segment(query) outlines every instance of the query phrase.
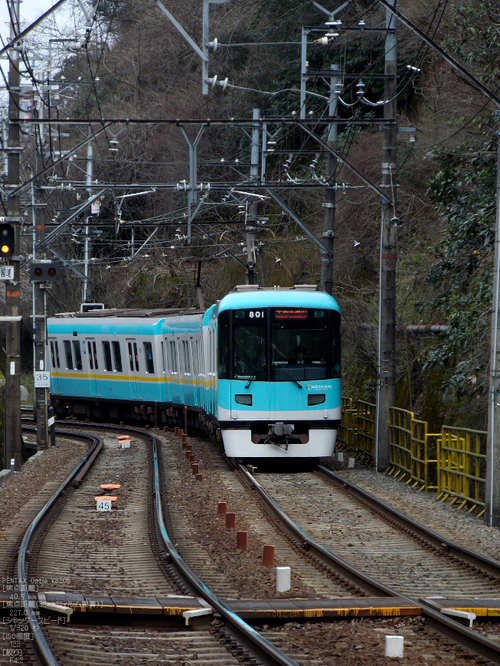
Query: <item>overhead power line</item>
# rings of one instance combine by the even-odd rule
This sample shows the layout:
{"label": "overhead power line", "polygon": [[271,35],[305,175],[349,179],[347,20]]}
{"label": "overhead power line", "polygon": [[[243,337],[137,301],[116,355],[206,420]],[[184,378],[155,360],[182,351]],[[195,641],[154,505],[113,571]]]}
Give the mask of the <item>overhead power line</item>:
{"label": "overhead power line", "polygon": [[481,92],[500,108],[500,98],[487,87],[459,63],[450,55],[440,47],[429,37],[413,24],[409,19],[394,8],[385,0],[376,0],[382,5],[389,10],[405,25],[430,46],[471,84],[475,88]]}

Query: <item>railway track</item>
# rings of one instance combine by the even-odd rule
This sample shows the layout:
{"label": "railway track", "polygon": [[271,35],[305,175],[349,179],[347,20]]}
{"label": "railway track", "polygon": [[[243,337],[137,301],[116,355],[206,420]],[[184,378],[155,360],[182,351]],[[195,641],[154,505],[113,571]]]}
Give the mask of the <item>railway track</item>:
{"label": "railway track", "polygon": [[[113,664],[168,663],[175,661],[217,661],[221,664],[267,662],[261,649],[272,642],[281,650],[277,663],[323,666],[336,651],[334,644],[339,643],[338,654],[346,658],[345,636],[335,623],[323,628],[323,635],[331,635],[330,653],[312,648],[307,639],[315,636],[314,625],[291,623],[274,630],[258,619],[260,645],[253,651],[239,642],[258,633],[247,625],[238,626],[230,636],[225,632],[229,622],[235,618],[233,599],[248,600],[281,598],[285,605],[290,596],[351,600],[355,595],[361,600],[393,593],[387,584],[372,588],[372,579],[361,572],[364,583],[359,585],[355,576],[318,558],[310,544],[305,548],[304,532],[312,535],[312,527],[333,520],[326,513],[308,513],[307,504],[324,507],[332,501],[319,495],[317,485],[331,486],[316,476],[296,475],[296,483],[314,488],[314,501],[297,487],[287,489],[284,475],[273,475],[274,491],[282,509],[292,494],[302,523],[301,540],[293,545],[287,533],[289,528],[270,521],[255,495],[256,481],[244,472],[247,482],[243,483],[209,445],[191,439],[204,481],[197,483],[178,438],[166,433],[158,450],[158,474],[164,470],[165,481],[155,480],[156,514],[167,519],[167,507],[174,506],[166,521],[168,529],[160,527],[150,532],[146,497],[151,498],[146,475],[140,473],[148,464],[148,445],[139,443],[143,435],[135,431],[132,447],[123,450],[116,434],[103,434],[108,457],[98,459],[84,483],[74,490],[39,548],[32,548],[33,575],[54,582],[50,591],[104,599],[107,594],[123,601],[122,622],[124,613],[133,613],[126,595],[145,600],[190,592],[194,596],[207,592],[204,602],[216,610],[195,631],[174,623],[165,631],[164,620],[149,616],[147,626],[111,627],[110,615],[93,616],[94,626],[83,628],[73,621],[68,625],[53,620],[45,627],[49,644],[53,646],[60,664],[101,663]],[[287,594],[276,594],[274,569],[261,566],[261,544],[271,541],[276,545],[276,564],[292,565],[292,590]],[[246,552],[234,549],[234,532],[222,526],[223,517],[215,513],[219,499],[237,504],[238,526],[248,528],[251,544]],[[443,650],[426,631],[419,618],[399,618],[398,628],[431,652]],[[112,512],[97,514],[93,497],[102,482],[118,482],[123,481],[118,501]],[[484,638],[481,646],[474,645],[468,635],[468,648],[499,664],[493,643]],[[356,636],[371,632],[391,633],[391,626],[380,626],[373,620],[358,627]],[[455,654],[455,663],[460,664],[464,654],[447,642],[446,653]],[[426,623],[437,624],[440,613],[425,610]],[[456,623],[448,620],[449,636],[458,641]],[[324,533],[314,533],[329,551]],[[162,540],[168,553],[162,554],[156,542]],[[180,564],[180,573],[170,575],[174,564]],[[189,584],[185,582],[191,568],[195,574]],[[134,624],[144,624],[144,615],[137,616]],[[54,565],[54,553],[59,553],[60,567]],[[162,488],[167,490],[164,500],[158,498]],[[325,641],[316,634],[316,647]],[[258,474],[259,480],[267,480],[267,475]],[[494,579],[491,570],[484,580]],[[444,549],[433,544],[431,551]]]}
{"label": "railway track", "polygon": [[[350,566],[340,557],[332,557],[326,544],[331,545],[331,534],[317,533],[323,547],[313,549],[311,540],[306,542],[305,535],[311,525],[327,525],[327,532],[338,518],[340,512],[334,511],[335,516],[327,515],[327,507],[335,505],[330,496],[323,497],[317,493],[317,484],[321,483],[332,493],[331,486],[318,479],[317,475],[294,474],[289,476],[269,475],[269,479],[279,484],[282,478],[294,479],[296,484],[288,496],[280,486],[276,498],[281,507],[288,500],[301,527],[296,527],[297,541],[292,545],[283,535],[289,529],[282,524],[277,526],[272,538],[282,544],[276,550],[280,560],[277,565],[290,564],[290,558],[300,552],[311,567],[310,557],[316,561],[316,568],[324,576],[334,577],[336,584],[349,586],[351,591],[357,586],[357,595],[408,595],[408,588],[395,589],[393,577],[382,569],[380,579],[376,580],[369,557],[371,543],[378,538],[382,544],[392,538],[399,549],[400,558],[406,553],[410,559],[422,558],[419,548],[430,558],[429,570],[437,563],[432,558],[439,559],[441,573],[433,576],[429,585],[409,591],[424,596],[434,596],[437,582],[446,583],[451,566],[456,575],[447,588],[441,588],[448,596],[469,597],[480,580],[482,598],[497,598],[500,590],[497,564],[487,558],[477,558],[477,567],[474,559],[463,562],[454,553],[453,547],[438,535],[433,535],[431,542],[424,544],[421,532],[412,538],[398,530],[393,535],[386,521],[377,516],[367,521],[367,532],[359,541],[364,544],[365,573],[356,571],[356,554]],[[224,539],[223,530],[213,528],[213,514],[217,500],[229,498],[241,514],[238,521],[242,527],[250,528],[256,538],[262,536],[255,524],[259,522],[262,506],[256,508],[252,498],[244,492],[241,485],[212,448],[196,441],[197,458],[208,477],[214,476],[210,483],[211,509],[207,510],[202,504],[202,494],[193,491],[184,497],[184,505],[178,495],[175,500],[185,521],[180,523],[180,531],[189,529],[191,539],[196,534],[198,519],[204,527],[199,531],[199,553],[204,548],[210,552],[211,540]],[[472,649],[496,661],[500,658],[497,644],[486,639],[483,646],[476,645],[477,635],[460,636],[463,630],[451,621],[430,609],[425,614],[427,622]],[[344,513],[346,533],[336,535],[338,540],[347,544],[351,543],[349,528],[353,518]],[[225,558],[219,559],[218,569],[225,571],[223,582],[227,586],[230,573],[224,569]],[[375,559],[381,560],[388,550],[383,546],[373,554]],[[189,487],[189,471],[177,482],[184,488]],[[260,589],[252,568],[249,573],[254,589]],[[300,496],[299,485],[310,486],[310,492]],[[356,505],[356,520],[362,522],[361,505]],[[404,579],[407,563],[401,561],[400,566]],[[390,554],[384,569],[392,569]],[[251,487],[256,488],[255,480],[247,474]],[[239,594],[248,594],[248,590],[239,585]],[[179,472],[171,468],[172,480]],[[372,533],[376,523],[379,537]],[[462,580],[470,586],[468,590],[461,585]],[[208,535],[210,521],[213,533]],[[266,534],[270,530],[266,520]],[[303,574],[299,567],[298,578]],[[272,584],[268,581],[268,592]],[[341,486],[346,485],[339,479]]]}
{"label": "railway track", "polygon": [[[17,569],[21,601],[29,623],[29,631],[22,627],[22,636],[33,635],[34,651],[30,645],[7,651],[10,663],[25,663],[25,656],[33,657],[35,651],[43,664],[61,664],[96,663],[96,652],[109,664],[143,663],[142,658],[159,659],[158,644],[164,657],[176,652],[189,659],[195,654],[202,660],[233,664],[240,663],[294,666],[295,662],[282,653],[242,620],[210,591],[189,569],[178,555],[164,526],[161,490],[163,484],[158,458],[157,440],[150,435],[134,431],[134,439],[127,441],[127,446],[106,436],[103,453],[87,472],[88,476],[84,481],[75,475],[87,464],[88,453],[54,494],[28,528],[20,548]],[[83,598],[81,593],[87,589],[93,593],[96,604],[101,612],[106,612],[108,598],[115,609],[120,602],[129,614],[135,614],[138,609],[132,595],[143,594],[140,612],[151,612],[149,594],[166,598],[171,605],[179,605],[179,588],[183,586],[186,591],[193,590],[209,601],[211,608],[203,600],[202,616],[207,609],[215,619],[208,629],[171,636],[172,628],[160,622],[154,637],[139,636],[137,631],[122,643],[120,632],[103,633],[96,651],[95,635],[89,639],[88,632],[79,632],[67,622],[73,611],[63,607],[68,598]],[[96,513],[95,497],[103,493],[99,481],[125,488],[117,503],[122,508]],[[156,547],[151,548],[157,534],[166,550],[162,562],[167,558],[166,573],[175,568],[177,572],[171,577],[158,574]],[[39,616],[33,609],[37,607],[50,611],[48,620]],[[46,588],[48,581],[64,586],[64,590]],[[189,606],[199,606],[201,601],[192,597]],[[146,652],[138,648],[146,641]],[[152,470],[150,475],[144,473],[145,468]],[[157,520],[151,530],[153,516]],[[149,649],[156,640],[154,650]],[[152,508],[149,517],[147,506]]]}
{"label": "railway track", "polygon": [[315,472],[297,475],[258,474],[252,483],[259,483],[285,514],[313,539],[346,562],[351,564],[399,594],[416,599],[435,596],[456,599],[500,599],[500,563],[457,546],[440,535],[421,529],[418,525],[366,493],[361,492],[323,468],[322,475]]}

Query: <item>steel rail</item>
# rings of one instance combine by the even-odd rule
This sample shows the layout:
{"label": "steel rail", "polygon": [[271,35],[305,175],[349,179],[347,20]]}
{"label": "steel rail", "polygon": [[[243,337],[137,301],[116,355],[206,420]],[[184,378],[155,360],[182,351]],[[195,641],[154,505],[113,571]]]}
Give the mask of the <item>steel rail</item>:
{"label": "steel rail", "polygon": [[[284,513],[277,504],[248,471],[241,464],[237,467],[270,509],[279,518],[289,531],[302,541],[304,548],[313,551],[317,556],[326,555],[330,558],[330,566],[334,563],[340,562],[346,569],[340,569],[341,575],[351,574],[353,583],[357,576],[361,582],[364,578],[374,585],[374,589],[385,590],[392,596],[396,596],[411,604],[421,606],[423,615],[428,625],[442,635],[446,636],[467,649],[495,663],[500,663],[500,644],[466,627],[437,611],[424,599],[415,600],[409,597],[401,595],[396,591],[376,581],[342,560],[313,540]],[[326,472],[328,476],[369,502],[373,500],[373,504],[382,505],[390,511],[390,507],[365,491],[339,477],[326,468],[319,466],[320,472]],[[489,568],[495,561],[475,553],[478,562],[486,562]],[[422,530],[438,536],[435,532],[419,525]],[[393,510],[402,519],[406,519],[405,515]],[[441,545],[449,541],[441,537],[440,541]],[[466,551],[459,546],[453,544],[456,549]]]}
{"label": "steel rail", "polygon": [[318,466],[318,471],[327,476],[330,481],[342,486],[352,494],[367,502],[400,527],[411,530],[414,534],[439,550],[443,550],[452,556],[500,578],[500,562],[494,559],[471,550],[454,542],[411,518],[359,487],[336,474],[324,466]]}
{"label": "steel rail", "polygon": [[303,549],[311,553],[323,563],[332,568],[352,584],[366,593],[377,597],[396,597],[406,599],[409,603],[413,602],[409,598],[403,597],[395,590],[360,571],[336,555],[313,539],[292,520],[279,506],[275,501],[242,464],[238,462],[237,469],[251,488],[255,490],[264,503],[272,513],[287,530],[290,535],[302,545]]}
{"label": "steel rail", "polygon": [[167,550],[172,562],[197,592],[202,597],[230,623],[231,627],[250,654],[256,658],[271,666],[297,666],[296,662],[290,658],[273,645],[258,632],[245,622],[209,589],[204,584],[194,573],[183,560],[175,548],[167,532],[163,517],[161,494],[161,480],[157,441],[155,437],[151,436],[153,440],[154,474],[154,490],[156,517],[160,535],[164,545]]}
{"label": "steel rail", "polygon": [[243,620],[210,590],[194,573],[181,557],[175,548],[167,531],[163,516],[161,489],[163,485],[161,478],[158,449],[158,440],[154,435],[145,431],[127,427],[74,422],[70,425],[77,427],[103,427],[107,429],[138,434],[149,439],[152,446],[155,518],[157,525],[158,533],[170,559],[171,564],[176,568],[191,588],[225,618],[240,641],[251,655],[267,665],[272,666],[298,666],[298,664],[277,648]]}
{"label": "steel rail", "polygon": [[[341,485],[351,493],[371,506],[404,529],[413,531],[415,535],[434,546],[467,563],[496,576],[500,576],[500,562],[459,545],[402,513],[366,491],[336,474],[324,466],[318,466],[319,471],[326,475],[330,481]],[[445,616],[435,609],[435,601],[423,599],[419,599],[418,603],[422,606],[424,616],[428,625],[440,633],[479,655],[496,663],[500,664],[500,645],[496,642]]]}
{"label": "steel rail", "polygon": [[63,435],[82,439],[94,443],[82,459],[33,520],[27,530],[23,538],[18,555],[17,572],[18,582],[20,589],[21,601],[35,646],[40,657],[46,666],[58,666],[58,663],[44,635],[37,618],[28,593],[27,567],[28,551],[34,533],[59,498],[89,459],[102,442],[100,438],[95,436],[79,434],[67,431],[57,431],[59,435]]}

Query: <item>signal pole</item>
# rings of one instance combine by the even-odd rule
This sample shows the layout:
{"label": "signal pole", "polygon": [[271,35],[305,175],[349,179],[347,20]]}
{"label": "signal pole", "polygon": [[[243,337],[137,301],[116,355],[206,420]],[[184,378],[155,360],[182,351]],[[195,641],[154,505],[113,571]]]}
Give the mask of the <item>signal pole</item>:
{"label": "signal pole", "polygon": [[[375,444],[375,466],[378,471],[384,471],[389,465],[390,460],[389,419],[390,407],[395,405],[396,345],[396,275],[397,253],[397,219],[395,215],[397,164],[397,126],[393,123],[388,123],[384,128],[382,176],[382,189],[392,203],[382,202],[380,260],[379,311],[379,334],[376,423]],[[387,35],[385,45],[385,94],[384,120],[395,120],[397,112],[396,96],[397,78],[397,46],[396,17],[388,8],[386,14]],[[395,6],[397,0],[389,0],[390,6]]]}
{"label": "signal pole", "polygon": [[[48,416],[47,412],[48,402],[48,389],[43,386],[37,386],[37,373],[46,373],[46,294],[43,282],[33,281],[33,315],[34,319],[33,323],[35,344],[34,349],[34,369],[35,385],[34,389],[37,441],[37,450],[43,450],[48,448]],[[43,219],[35,218],[38,209],[34,208],[35,226],[34,261],[39,260],[36,248],[45,238],[45,232],[46,228],[44,222],[46,213],[43,209],[39,215]],[[45,256],[45,250],[42,255]]]}
{"label": "signal pole", "polygon": [[[15,471],[21,470],[22,460],[21,400],[21,328],[20,303],[20,259],[19,255],[20,225],[19,194],[10,195],[10,191],[19,186],[20,170],[20,130],[19,121],[20,97],[19,44],[16,43],[10,52],[9,82],[9,120],[7,194],[7,215],[9,222],[13,224],[15,235],[14,254],[10,262],[14,269],[14,278],[6,284],[6,360],[5,383],[5,428],[4,449],[5,453],[4,468],[10,467],[13,458]],[[20,1],[15,0],[12,4],[11,41],[20,33],[19,21]]]}

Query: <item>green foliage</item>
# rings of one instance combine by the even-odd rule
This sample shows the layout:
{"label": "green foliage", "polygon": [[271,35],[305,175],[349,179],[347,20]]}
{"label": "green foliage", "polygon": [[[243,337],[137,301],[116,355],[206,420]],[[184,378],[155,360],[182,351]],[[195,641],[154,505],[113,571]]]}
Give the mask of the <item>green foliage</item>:
{"label": "green foliage", "polygon": [[443,400],[470,398],[487,391],[487,376],[492,285],[492,253],[494,244],[496,163],[495,141],[493,137],[476,149],[464,144],[458,147],[451,153],[438,153],[433,156],[442,167],[441,171],[430,181],[428,195],[439,211],[445,226],[441,240],[430,249],[436,259],[424,279],[430,295],[419,302],[420,310],[427,318],[444,322],[449,327],[435,348],[428,352],[423,370],[441,368]]}
{"label": "green foliage", "polygon": [[444,47],[457,55],[468,64],[479,67],[484,82],[497,82],[500,71],[498,56],[500,45],[500,33],[498,29],[500,22],[500,9],[498,4],[493,2],[484,2],[480,0],[471,0],[467,2],[463,0],[452,4],[452,16],[449,34]]}

